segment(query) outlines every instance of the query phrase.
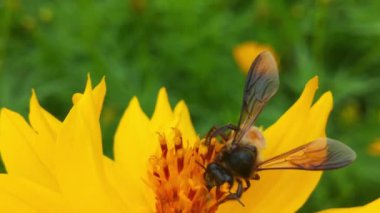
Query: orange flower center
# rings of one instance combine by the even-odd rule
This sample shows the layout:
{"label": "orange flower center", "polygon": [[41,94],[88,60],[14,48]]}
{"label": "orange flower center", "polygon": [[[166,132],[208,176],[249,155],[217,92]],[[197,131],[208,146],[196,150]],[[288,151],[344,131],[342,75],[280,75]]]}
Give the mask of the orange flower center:
{"label": "orange flower center", "polygon": [[174,143],[173,147],[169,147],[168,139],[164,136],[160,134],[160,153],[151,158],[150,163],[151,164],[149,174],[150,180],[154,180],[152,186],[156,194],[156,209],[158,213],[169,212],[215,212],[219,204],[227,194],[229,188],[225,187],[215,187],[209,191],[206,187],[203,176],[205,166],[213,159],[216,154],[221,149],[222,145],[213,140],[210,146],[203,145],[203,141],[199,141],[191,147],[185,147],[179,130],[174,129]]}

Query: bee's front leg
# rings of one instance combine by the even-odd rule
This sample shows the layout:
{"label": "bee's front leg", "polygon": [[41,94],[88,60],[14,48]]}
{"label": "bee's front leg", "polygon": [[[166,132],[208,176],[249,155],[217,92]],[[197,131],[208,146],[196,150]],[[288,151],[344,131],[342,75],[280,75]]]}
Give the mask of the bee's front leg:
{"label": "bee's front leg", "polygon": [[214,126],[215,127],[212,127],[206,135],[205,138],[205,142],[206,146],[209,146],[211,143],[211,139],[218,136],[221,136],[224,141],[226,141],[230,138],[225,134],[227,130],[231,130],[236,131],[239,129],[236,125],[232,124],[228,124],[224,126],[218,128]]}

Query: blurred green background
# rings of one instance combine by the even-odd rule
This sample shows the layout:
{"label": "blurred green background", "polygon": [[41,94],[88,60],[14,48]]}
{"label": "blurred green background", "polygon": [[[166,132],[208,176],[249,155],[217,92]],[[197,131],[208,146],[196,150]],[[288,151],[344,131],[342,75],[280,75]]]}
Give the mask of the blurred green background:
{"label": "blurred green background", "polygon": [[280,72],[281,84],[279,92],[266,108],[258,123],[267,126],[276,120],[297,98],[308,80],[315,75],[320,75],[320,88],[318,95],[330,89],[334,95],[334,107],[327,131],[329,136],[343,141],[355,149],[359,157],[352,166],[336,171],[326,172],[316,190],[300,212],[310,212],[333,207],[362,205],[380,196],[380,156],[370,153],[371,143],[380,137],[380,1],[328,0],[306,1],[265,0],[249,1],[240,0],[230,1],[215,0],[211,1],[197,0],[187,1],[151,0],[106,0],[102,1],[88,0],[68,1],[28,0],[1,0],[0,5],[0,105],[22,113],[27,116],[31,88],[35,88],[42,105],[62,120],[71,107],[71,94],[83,90],[88,72],[96,83],[105,75],[108,89],[102,120],[105,154],[112,156],[112,138],[119,119],[132,96],[137,95],[145,111],[151,116],[159,88],[163,86],[167,88],[172,106],[182,98],[188,104],[196,130],[203,136],[212,125],[238,121],[245,75],[240,70],[232,54],[233,48],[243,42],[250,40],[272,46],[280,60]]}

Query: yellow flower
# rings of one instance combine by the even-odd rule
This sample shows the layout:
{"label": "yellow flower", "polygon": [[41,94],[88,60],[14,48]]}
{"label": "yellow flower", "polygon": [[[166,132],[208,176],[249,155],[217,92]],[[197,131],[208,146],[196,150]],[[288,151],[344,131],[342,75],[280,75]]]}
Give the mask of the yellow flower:
{"label": "yellow flower", "polygon": [[[244,208],[237,202],[227,202],[219,206],[215,205],[226,189],[207,191],[203,182],[202,169],[195,161],[201,154],[211,159],[218,147],[203,149],[191,123],[189,112],[184,102],[180,101],[172,111],[165,89],[160,90],[153,115],[150,119],[142,110],[136,97],[132,98],[120,122],[114,138],[114,160],[103,155],[99,120],[106,88],[104,79],[93,90],[90,79],[83,94],[74,94],[73,99],[74,105],[63,122],[59,121],[41,107],[33,91],[30,103],[29,124],[17,113],[5,108],[1,110],[0,121],[0,152],[8,173],[0,175],[0,212],[168,212],[182,209],[186,212],[197,211],[208,211],[229,212],[238,210],[250,212],[294,212],[303,205],[320,179],[322,172],[288,171],[273,171],[261,173],[261,180],[252,182],[252,187],[243,196]],[[274,156],[325,135],[326,122],[332,107],[332,95],[328,91],[313,105],[313,100],[318,84],[318,78],[313,78],[307,84],[301,96],[296,102],[278,121],[263,132],[267,142],[267,147],[263,152],[263,157]]]}
{"label": "yellow flower", "polygon": [[369,154],[376,156],[380,156],[380,138],[377,138],[373,140],[369,146],[368,149]]}
{"label": "yellow flower", "polygon": [[272,53],[276,60],[278,64],[279,62],[279,58],[277,57],[273,48],[267,45],[261,44],[252,41],[249,41],[242,43],[237,46],[233,49],[233,54],[236,61],[240,68],[244,73],[248,73],[250,67],[252,63],[253,59],[255,59],[258,55],[264,51],[268,51]]}
{"label": "yellow flower", "polygon": [[380,208],[380,198],[379,198],[370,203],[363,206],[358,207],[344,208],[337,208],[325,210],[320,212],[321,213],[375,213],[379,212]]}

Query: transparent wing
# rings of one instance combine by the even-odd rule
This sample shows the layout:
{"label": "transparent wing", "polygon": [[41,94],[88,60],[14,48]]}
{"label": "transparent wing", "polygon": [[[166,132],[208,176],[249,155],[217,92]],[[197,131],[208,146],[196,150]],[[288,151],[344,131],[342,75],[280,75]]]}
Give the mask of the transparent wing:
{"label": "transparent wing", "polygon": [[258,116],[261,112],[264,106],[269,100],[277,91],[279,86],[279,79],[277,65],[274,58],[269,52],[265,51],[258,55],[252,64],[248,73],[244,90],[243,98],[243,102],[239,121],[238,126],[240,128],[235,135],[233,143],[238,143],[247,131],[254,123]]}
{"label": "transparent wing", "polygon": [[284,169],[316,170],[326,170],[340,168],[348,165],[352,163],[356,158],[356,154],[351,148],[344,144],[336,140],[331,139],[327,138],[321,138],[316,140],[280,155],[260,163],[258,167],[257,171],[265,170]]}

